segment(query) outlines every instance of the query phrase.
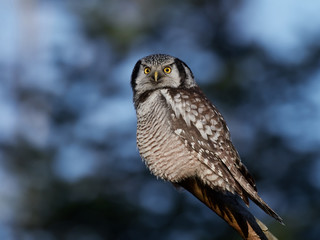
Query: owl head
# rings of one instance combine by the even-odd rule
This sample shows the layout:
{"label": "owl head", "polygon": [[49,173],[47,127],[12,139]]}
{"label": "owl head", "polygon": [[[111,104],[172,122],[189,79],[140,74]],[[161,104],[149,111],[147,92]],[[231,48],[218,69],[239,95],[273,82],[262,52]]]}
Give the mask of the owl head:
{"label": "owl head", "polygon": [[177,58],[164,54],[153,54],[145,57],[137,61],[133,70],[131,78],[131,85],[133,90],[134,98],[135,103],[142,94],[158,89],[167,88],[190,88],[196,86],[196,84],[192,72],[188,66],[184,62]]}

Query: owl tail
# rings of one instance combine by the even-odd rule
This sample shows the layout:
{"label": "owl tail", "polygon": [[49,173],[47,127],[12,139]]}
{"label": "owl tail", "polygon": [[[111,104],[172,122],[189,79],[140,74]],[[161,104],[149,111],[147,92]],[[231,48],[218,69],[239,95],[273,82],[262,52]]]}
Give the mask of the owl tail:
{"label": "owl tail", "polygon": [[276,219],[277,221],[283,225],[285,225],[282,218],[273,210],[269,207],[257,193],[256,191],[252,196],[250,194],[249,198],[265,212],[269,215]]}
{"label": "owl tail", "polygon": [[208,186],[202,183],[199,179],[193,178],[189,178],[177,183],[181,186],[190,192],[223,219],[241,235],[243,239],[262,239],[266,240],[271,239],[276,239],[264,224],[253,216],[248,210],[248,209],[241,205],[238,200],[236,195],[229,193],[224,193],[221,191],[217,191],[212,189]]}

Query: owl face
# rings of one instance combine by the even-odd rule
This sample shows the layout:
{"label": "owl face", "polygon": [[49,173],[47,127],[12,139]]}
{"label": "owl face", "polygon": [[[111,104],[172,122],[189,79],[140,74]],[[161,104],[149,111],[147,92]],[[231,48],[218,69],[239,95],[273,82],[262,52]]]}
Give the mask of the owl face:
{"label": "owl face", "polygon": [[165,88],[177,88],[181,87],[188,88],[196,85],[195,84],[192,72],[186,64],[177,58],[168,55],[162,54],[157,54],[153,55],[150,55],[146,57],[139,60],[136,64],[133,71],[131,79],[131,83],[134,94],[134,101],[136,102],[142,94],[153,90]]}

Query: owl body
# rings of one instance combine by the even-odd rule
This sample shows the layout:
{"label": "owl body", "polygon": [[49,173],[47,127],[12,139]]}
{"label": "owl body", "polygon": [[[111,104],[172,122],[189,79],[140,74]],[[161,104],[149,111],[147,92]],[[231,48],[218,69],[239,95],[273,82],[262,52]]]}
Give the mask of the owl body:
{"label": "owl body", "polygon": [[[152,92],[148,98],[137,107],[137,143],[140,153],[151,172],[158,177],[171,182],[177,182],[186,177],[194,175],[196,170],[200,162],[195,160],[176,134],[173,130],[171,119],[171,114],[168,110],[167,104],[162,94],[163,89]],[[151,108],[148,106],[154,106]]]}
{"label": "owl body", "polygon": [[260,198],[257,192],[255,181],[241,161],[239,155],[231,142],[229,130],[221,114],[216,108],[205,96],[195,82],[193,75],[190,69],[184,62],[168,55],[160,54],[147,56],[137,62],[132,73],[131,83],[134,95],[134,101],[137,117],[137,144],[141,156],[150,170],[155,176],[178,185],[182,181],[188,179],[196,179],[213,190],[239,195],[248,206],[250,198],[267,213],[282,222],[281,218]]}
{"label": "owl body", "polygon": [[[217,111],[207,112],[206,108],[210,106],[207,102],[203,102],[203,95],[193,89],[192,94],[185,90],[175,91],[176,89],[166,88],[153,91],[147,99],[138,106],[137,111],[137,144],[141,155],[145,161],[148,167],[154,175],[168,181],[177,182],[189,177],[196,176],[213,187],[219,187],[234,193],[234,188],[230,186],[228,182],[234,183],[227,173],[220,169],[219,161],[211,163],[207,158],[210,153],[206,148],[210,148],[209,144],[205,141],[209,138],[218,142],[211,147],[218,148],[219,137],[229,138],[229,133],[227,130],[222,117]],[[213,170],[218,169],[217,175]],[[190,129],[194,130],[190,135]],[[190,137],[190,142],[187,137]],[[198,138],[194,137],[195,134]]]}

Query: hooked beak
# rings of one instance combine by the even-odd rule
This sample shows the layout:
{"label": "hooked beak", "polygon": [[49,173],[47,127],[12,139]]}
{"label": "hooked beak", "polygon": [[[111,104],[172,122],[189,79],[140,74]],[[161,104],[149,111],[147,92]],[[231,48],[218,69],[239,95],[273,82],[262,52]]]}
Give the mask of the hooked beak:
{"label": "hooked beak", "polygon": [[154,79],[156,83],[158,80],[158,71],[155,71],[154,74]]}

